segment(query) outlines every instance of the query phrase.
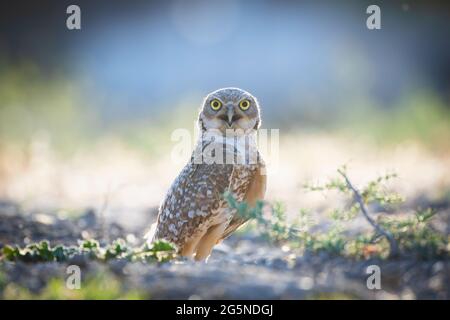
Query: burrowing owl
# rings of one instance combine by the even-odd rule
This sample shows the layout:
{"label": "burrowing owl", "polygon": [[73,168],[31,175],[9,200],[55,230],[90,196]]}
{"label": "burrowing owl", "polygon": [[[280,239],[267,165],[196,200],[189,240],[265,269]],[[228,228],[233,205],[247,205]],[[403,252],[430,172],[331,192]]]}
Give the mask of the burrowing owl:
{"label": "burrowing owl", "polygon": [[198,119],[200,131],[199,139],[190,160],[175,180],[168,191],[160,207],[152,239],[164,239],[174,243],[182,256],[193,257],[197,260],[207,259],[215,245],[227,237],[246,221],[233,210],[229,208],[223,196],[226,191],[232,192],[238,201],[246,201],[250,206],[254,206],[257,200],[263,199],[266,186],[265,166],[256,146],[256,131],[260,125],[260,110],[256,98],[246,91],[236,88],[224,88],[210,93],[204,100]]}

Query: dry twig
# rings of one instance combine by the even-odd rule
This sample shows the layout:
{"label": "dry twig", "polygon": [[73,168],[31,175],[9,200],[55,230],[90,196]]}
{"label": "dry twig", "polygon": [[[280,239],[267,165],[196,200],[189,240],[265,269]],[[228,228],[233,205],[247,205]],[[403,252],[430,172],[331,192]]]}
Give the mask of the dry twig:
{"label": "dry twig", "polygon": [[366,219],[379,234],[383,236],[388,240],[390,247],[389,257],[393,257],[397,256],[399,252],[398,245],[391,233],[383,228],[372,219],[368,213],[362,197],[358,190],[353,186],[346,174],[343,170],[339,169],[338,172],[344,179],[348,188],[353,193],[355,201],[359,204],[360,209],[362,213]]}

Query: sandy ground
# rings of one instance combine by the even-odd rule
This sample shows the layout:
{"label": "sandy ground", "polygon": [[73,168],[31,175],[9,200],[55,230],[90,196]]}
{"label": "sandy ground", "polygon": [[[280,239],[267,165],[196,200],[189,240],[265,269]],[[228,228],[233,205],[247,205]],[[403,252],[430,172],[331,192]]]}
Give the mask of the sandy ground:
{"label": "sandy ground", "polygon": [[[54,153],[48,140],[37,137],[25,152],[12,149],[6,150],[0,158],[0,197],[18,203],[28,211],[57,211],[62,214],[92,208],[106,217],[131,227],[147,223],[151,217],[147,213],[158,206],[166,191],[187,159],[172,160],[170,148],[162,150],[151,156],[125,146],[114,140],[101,141],[93,150],[79,150],[69,157],[61,158]],[[335,207],[340,199],[332,194],[309,193],[303,187],[305,183],[321,183],[336,175],[336,170],[344,164],[348,166],[348,174],[357,187],[382,174],[395,172],[399,176],[387,186],[404,196],[409,207],[435,201],[447,197],[450,189],[450,156],[436,155],[412,142],[390,147],[378,148],[364,140],[339,138],[329,135],[302,134],[293,136],[282,134],[277,153],[266,153],[265,157],[268,164],[268,177],[267,200],[283,202],[290,216],[294,217],[302,208],[322,213],[326,207]]]}

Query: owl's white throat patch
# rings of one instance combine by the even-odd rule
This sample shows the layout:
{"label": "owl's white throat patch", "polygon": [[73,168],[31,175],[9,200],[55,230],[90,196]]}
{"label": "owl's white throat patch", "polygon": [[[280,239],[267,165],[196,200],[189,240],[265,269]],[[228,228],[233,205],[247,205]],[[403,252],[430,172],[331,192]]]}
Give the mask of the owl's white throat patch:
{"label": "owl's white throat patch", "polygon": [[199,164],[203,163],[208,164],[258,164],[257,138],[257,132],[253,129],[246,130],[238,129],[227,129],[225,134],[218,130],[213,129],[204,131],[199,138],[197,145],[194,151],[194,163]]}

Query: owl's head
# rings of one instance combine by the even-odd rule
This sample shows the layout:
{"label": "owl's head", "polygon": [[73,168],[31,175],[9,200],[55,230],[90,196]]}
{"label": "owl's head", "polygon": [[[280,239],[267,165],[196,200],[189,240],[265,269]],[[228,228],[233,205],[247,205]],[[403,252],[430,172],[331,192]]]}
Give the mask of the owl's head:
{"label": "owl's head", "polygon": [[235,130],[240,129],[246,131],[250,129],[258,129],[260,125],[260,114],[258,102],[254,96],[244,90],[237,88],[222,88],[208,94],[204,100],[199,116],[199,125],[202,131],[211,130],[219,130],[224,133],[229,129]]}

